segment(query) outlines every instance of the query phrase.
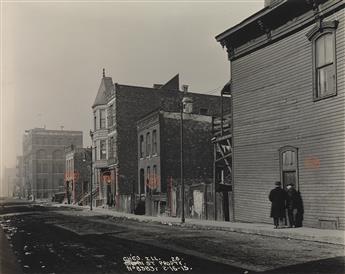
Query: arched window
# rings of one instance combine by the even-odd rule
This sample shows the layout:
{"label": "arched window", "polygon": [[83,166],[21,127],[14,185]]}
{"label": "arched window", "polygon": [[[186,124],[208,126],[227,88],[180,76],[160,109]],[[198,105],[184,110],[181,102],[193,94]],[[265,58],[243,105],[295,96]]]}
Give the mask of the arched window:
{"label": "arched window", "polygon": [[337,21],[330,21],[326,22],[322,22],[318,25],[308,32],[307,37],[311,40],[312,44],[313,62],[313,86],[314,92],[313,94],[314,100],[317,100],[330,97],[337,94],[336,51],[336,41],[335,36],[338,23]]}
{"label": "arched window", "polygon": [[280,170],[281,176],[281,181],[283,185],[284,188],[290,183],[294,185],[297,190],[299,189],[298,172],[298,149],[294,147],[290,146],[286,146],[279,149]]}
{"label": "arched window", "polygon": [[145,192],[145,182],[144,169],[142,168],[140,169],[139,180],[139,194],[144,194]]}
{"label": "arched window", "polygon": [[143,135],[140,135],[139,142],[139,152],[140,158],[143,158],[144,156],[144,139]]}
{"label": "arched window", "polygon": [[150,132],[147,132],[146,135],[146,155],[147,157],[150,156],[151,152],[151,141]]}
{"label": "arched window", "polygon": [[37,157],[36,165],[37,163],[36,169],[37,173],[46,173],[47,171],[47,155],[46,151],[42,149],[43,150],[38,150],[36,153],[36,159]]}

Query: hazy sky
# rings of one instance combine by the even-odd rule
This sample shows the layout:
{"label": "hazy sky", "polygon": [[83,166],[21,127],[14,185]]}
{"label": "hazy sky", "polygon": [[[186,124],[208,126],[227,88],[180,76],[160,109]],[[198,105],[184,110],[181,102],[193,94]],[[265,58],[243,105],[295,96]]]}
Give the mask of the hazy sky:
{"label": "hazy sky", "polygon": [[99,86],[102,74],[102,68],[106,68],[106,75],[112,77],[114,82],[137,85],[150,86],[154,83],[164,83],[177,73],[180,73],[180,84],[189,84],[189,90],[194,92],[218,94],[220,89],[229,79],[229,64],[226,53],[215,40],[215,36],[234,25],[263,7],[263,0],[243,1],[228,1],[85,1],[1,1],[1,144],[0,149],[2,165],[9,167],[15,164],[16,155],[22,155],[21,139],[25,129],[44,126],[48,129],[59,129],[62,125],[67,130],[84,130],[84,147],[90,144],[88,133],[92,125],[92,116],[91,107]]}

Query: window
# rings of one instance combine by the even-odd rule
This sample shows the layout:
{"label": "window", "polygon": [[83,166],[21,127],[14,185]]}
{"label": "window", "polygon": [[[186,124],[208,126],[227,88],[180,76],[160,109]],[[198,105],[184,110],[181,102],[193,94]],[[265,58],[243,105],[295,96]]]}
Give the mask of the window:
{"label": "window", "polygon": [[94,112],[94,130],[97,130],[97,121],[96,112]]}
{"label": "window", "polygon": [[39,150],[36,155],[37,159],[36,165],[37,163],[36,169],[37,173],[46,173],[47,171],[47,162],[46,157],[47,159],[47,154],[45,150]]}
{"label": "window", "polygon": [[109,127],[113,125],[113,113],[112,115],[113,109],[113,105],[110,105],[108,108],[108,125]]}
{"label": "window", "polygon": [[110,137],[109,144],[109,158],[115,158],[114,151],[114,137]]}
{"label": "window", "polygon": [[144,169],[140,169],[139,182],[139,193],[141,194],[145,193],[145,189],[144,185],[145,185],[144,173]]}
{"label": "window", "polygon": [[139,150],[140,158],[143,158],[144,156],[144,139],[143,135],[140,135],[139,142]]}
{"label": "window", "polygon": [[337,27],[338,23],[337,21],[328,22],[321,22],[319,26],[315,26],[312,30],[308,32],[307,37],[312,41],[313,57],[313,79],[314,99],[317,100],[325,98],[336,95],[336,58],[335,31]]}
{"label": "window", "polygon": [[44,173],[48,173],[48,166],[46,161],[43,161],[41,164],[41,168],[42,168],[41,172]]}
{"label": "window", "polygon": [[63,162],[59,162],[58,165],[58,173],[63,173],[64,171],[64,163]]}
{"label": "window", "polygon": [[153,172],[151,181],[152,188],[156,188],[158,187],[157,182],[158,184],[157,175],[157,167],[155,164],[153,167]]}
{"label": "window", "polygon": [[146,135],[146,156],[150,156],[151,148],[151,141],[150,134],[149,131]]}
{"label": "window", "polygon": [[100,129],[102,129],[106,127],[105,121],[106,123],[105,116],[105,110],[103,109],[101,110],[100,111]]}
{"label": "window", "polygon": [[113,126],[115,124],[116,120],[116,113],[115,104],[113,104],[112,107],[112,120]]}
{"label": "window", "polygon": [[315,66],[316,88],[316,97],[321,98],[335,93],[335,68],[334,63],[335,65],[334,50],[334,37],[333,33],[326,33],[318,38],[315,42]]}
{"label": "window", "polygon": [[36,171],[37,173],[41,173],[42,171],[41,161],[37,161]]}
{"label": "window", "polygon": [[201,115],[207,115],[208,113],[208,109],[206,108],[200,108],[199,113]]}
{"label": "window", "polygon": [[150,170],[150,166],[148,166],[147,169],[147,176],[146,183],[149,188],[150,183],[150,179],[151,175]]}
{"label": "window", "polygon": [[106,141],[104,140],[100,140],[100,159],[106,159]]}
{"label": "window", "polygon": [[281,179],[284,188],[285,188],[287,184],[291,183],[295,185],[296,189],[300,188],[299,187],[298,182],[298,149],[290,146],[287,146],[280,149],[279,152]]}
{"label": "window", "polygon": [[152,154],[157,154],[157,131],[155,130],[153,130],[152,135]]}
{"label": "window", "polygon": [[40,150],[38,151],[37,152],[37,159],[43,159],[47,158],[46,151],[44,150]]}

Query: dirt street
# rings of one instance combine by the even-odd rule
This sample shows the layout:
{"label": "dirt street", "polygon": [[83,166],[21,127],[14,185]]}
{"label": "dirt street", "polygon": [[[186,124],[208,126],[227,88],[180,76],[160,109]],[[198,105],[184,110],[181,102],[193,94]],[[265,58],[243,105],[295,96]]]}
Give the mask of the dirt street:
{"label": "dirt street", "polygon": [[344,247],[339,245],[325,244],[307,241],[290,240],[264,236],[224,231],[204,230],[134,221],[126,218],[118,218],[102,215],[92,215],[88,212],[66,208],[56,208],[45,205],[13,205],[9,207],[3,207],[0,213],[0,225],[4,230],[17,258],[25,273],[170,273],[301,273],[344,273]]}

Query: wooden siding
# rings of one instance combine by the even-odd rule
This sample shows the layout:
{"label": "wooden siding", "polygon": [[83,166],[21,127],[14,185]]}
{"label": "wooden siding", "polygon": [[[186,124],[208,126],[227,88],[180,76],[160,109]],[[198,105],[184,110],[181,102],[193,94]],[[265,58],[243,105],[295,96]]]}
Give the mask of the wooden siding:
{"label": "wooden siding", "polygon": [[[311,227],[318,227],[320,218],[330,217],[339,218],[341,230],[345,228],[345,171],[345,144],[344,133],[345,125],[344,65],[345,61],[344,20],[344,10],[341,10],[324,20],[340,20],[336,33],[337,69],[337,96],[313,102],[312,77],[312,45],[305,35],[313,25],[279,41],[232,62],[234,157],[234,183],[235,221],[265,222],[272,223],[269,217],[270,209],[270,203],[268,199],[268,193],[274,186],[274,181],[280,180],[279,157],[278,149],[287,145],[298,147],[299,184],[305,208],[304,225]],[[308,159],[313,159],[320,164],[310,165]]]}

